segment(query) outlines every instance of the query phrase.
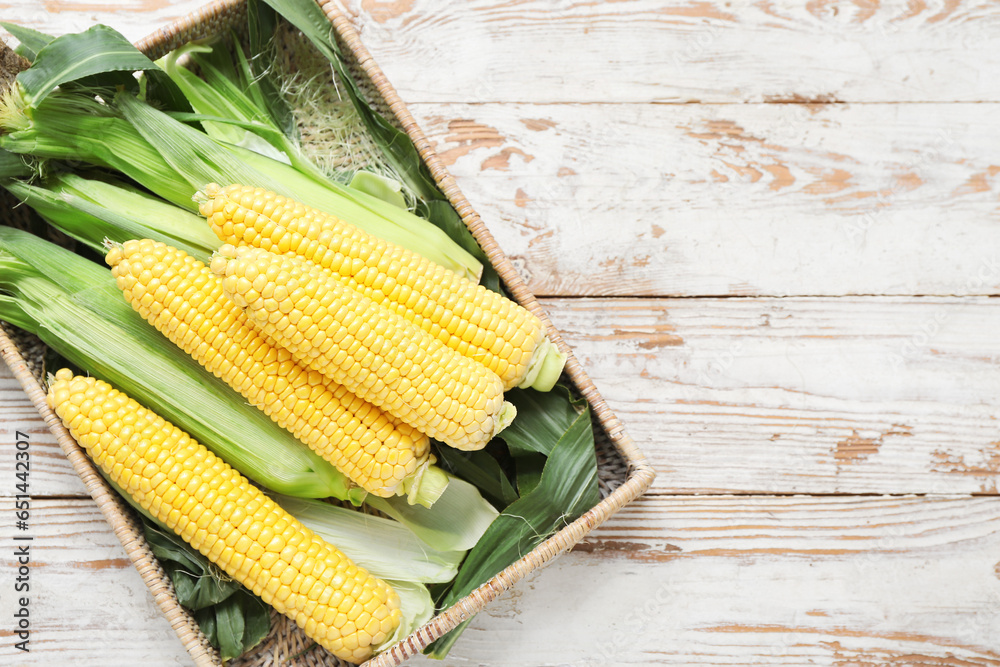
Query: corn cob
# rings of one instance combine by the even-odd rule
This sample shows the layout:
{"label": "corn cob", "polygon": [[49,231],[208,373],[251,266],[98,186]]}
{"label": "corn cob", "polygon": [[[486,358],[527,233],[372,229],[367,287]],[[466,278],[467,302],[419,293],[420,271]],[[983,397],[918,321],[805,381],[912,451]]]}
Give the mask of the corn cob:
{"label": "corn cob", "polygon": [[105,258],[127,301],[143,318],[208,369],[368,492],[385,498],[397,494],[404,480],[413,475],[429,453],[429,439],[408,425],[398,423],[379,409],[325,378],[322,374],[298,365],[287,350],[275,346],[249,323],[242,310],[224,296],[220,279],[204,264],[184,252],[157,241],[135,240],[111,246]]}
{"label": "corn cob", "polygon": [[514,406],[504,401],[501,379],[480,364],[458,354],[406,320],[299,260],[250,247],[236,248],[228,244],[221,247],[212,259],[211,270],[222,278],[223,292],[247,313],[249,320],[302,362],[426,434],[458,449],[473,450],[482,447],[514,417]]}
{"label": "corn cob", "polygon": [[386,583],[353,564],[345,555],[313,533],[216,456],[179,429],[102,381],[73,375],[68,369],[61,369],[50,383],[47,401],[79,443],[114,482],[130,494],[138,504],[275,609],[293,619],[312,638],[339,658],[361,663],[393,633],[401,617],[398,596]]}
{"label": "corn cob", "polygon": [[352,288],[407,319],[463,355],[475,359],[501,377],[505,388],[530,386],[543,391],[550,389],[560,374],[566,357],[547,339],[540,319],[514,302],[397,245],[375,237],[328,214],[263,189],[233,185],[223,188],[211,183],[197,197],[202,199],[200,210],[222,241],[235,245],[250,245],[277,253],[293,252],[325,269]]}
{"label": "corn cob", "polygon": [[249,478],[272,491],[297,497],[326,498],[333,496],[360,504],[365,495],[349,478],[247,402],[188,355],[170,345],[124,301],[107,268],[69,250],[21,230],[0,226],[0,319],[36,334],[43,342],[74,365],[109,382],[183,429]]}

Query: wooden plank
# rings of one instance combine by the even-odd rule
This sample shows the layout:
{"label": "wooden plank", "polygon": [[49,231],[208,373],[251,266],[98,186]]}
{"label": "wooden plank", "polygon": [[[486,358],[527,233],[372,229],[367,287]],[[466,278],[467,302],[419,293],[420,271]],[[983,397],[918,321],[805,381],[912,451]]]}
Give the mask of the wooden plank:
{"label": "wooden plank", "polygon": [[37,495],[88,495],[85,486],[73,470],[55,439],[19,384],[5,364],[0,363],[0,481],[0,497],[10,497],[19,492],[15,490],[15,450],[15,444],[19,438],[17,432],[27,434],[29,446],[29,481],[31,493]]}
{"label": "wooden plank", "polygon": [[[1000,101],[1000,84],[989,73],[1000,67],[1000,11],[988,0],[869,3],[769,1],[734,5],[723,0],[688,1],[630,0],[612,3],[587,3],[487,0],[442,4],[429,1],[373,2],[366,0],[346,0],[342,3],[389,79],[408,102],[707,102]],[[114,3],[107,0],[5,0],[0,7],[6,19],[56,34],[86,29],[97,17],[135,40],[206,3],[202,0],[130,0]]]}
{"label": "wooden plank", "polygon": [[536,295],[684,295],[996,294],[1000,289],[1000,228],[995,221],[1000,193],[1000,129],[992,120],[1000,110],[994,104],[848,105],[420,105],[412,105],[415,114],[462,188]]}
{"label": "wooden plank", "polygon": [[[956,499],[896,498],[889,499],[747,498],[681,498],[643,497],[610,520],[568,556],[534,574],[476,619],[450,655],[450,664],[529,665],[545,664],[712,665],[1000,665],[996,639],[1000,632],[997,555],[1000,544],[1000,507],[996,498]],[[436,664],[420,660],[413,665]]]}
{"label": "wooden plank", "polygon": [[[867,298],[725,299],[545,299],[544,307],[625,427],[660,472],[655,489],[679,493],[997,493],[1000,483],[1000,398],[1000,380],[995,371],[1000,355],[1000,305],[988,298]],[[14,462],[11,448],[14,428],[30,429],[33,434],[32,492],[47,495],[78,495],[85,492],[43,426],[11,387],[5,404],[20,405],[19,421],[6,421],[0,479],[12,478]],[[12,495],[11,485],[0,485],[0,495]]]}
{"label": "wooden plank", "polygon": [[613,410],[659,472],[654,488],[670,492],[816,493],[997,493],[1000,477],[1000,439],[997,434],[1000,344],[992,333],[1000,327],[1000,307],[988,298],[851,298],[797,299],[549,299],[543,305]]}
{"label": "wooden plank", "polygon": [[1000,269],[994,252],[999,231],[993,221],[1000,168],[991,157],[1000,140],[990,105],[654,105],[414,105],[414,109],[471,198],[538,294],[643,295],[935,294],[998,293]]}
{"label": "wooden plank", "polygon": [[[997,572],[1000,549],[1000,500],[993,498],[883,498],[693,497],[649,496],[622,511],[570,553],[533,575],[476,618],[445,663],[415,659],[412,664],[536,665],[541,664],[826,664],[998,665],[1000,583]],[[32,569],[34,629],[30,664],[188,664],[164,621],[158,617],[136,574],[123,564],[124,555],[89,500],[36,501],[35,562]],[[9,656],[10,639],[0,633],[0,656]],[[0,610],[7,616],[8,595],[1,597]],[[10,501],[2,500],[0,511],[9,516]]]}
{"label": "wooden plank", "polygon": [[[59,35],[86,30],[96,23],[103,23],[116,29],[132,41],[138,41],[154,31],[203,7],[209,2],[204,0],[0,0],[0,14],[3,20],[39,30],[48,34]],[[0,32],[5,42],[16,43],[5,30]]]}
{"label": "wooden plank", "polygon": [[1000,11],[995,3],[985,1],[939,0],[881,3],[778,0],[759,2],[626,0],[618,2],[566,2],[479,0],[444,5],[426,0],[393,1],[343,0],[367,47],[408,102],[733,102],[975,101],[1000,100],[1000,85],[991,74],[999,66]]}
{"label": "wooden plank", "polygon": [[[31,542],[14,542],[14,500],[0,497],[0,536],[5,552],[0,562],[0,583],[4,587],[0,599],[0,615],[4,620],[0,630],[0,662],[7,665],[190,665],[190,657],[156,606],[121,545],[90,499],[53,500],[35,499],[32,503],[30,526],[27,531],[17,531],[18,536],[32,536]],[[12,633],[19,597],[25,594],[29,597],[30,632],[29,653],[23,653],[13,647],[21,639]],[[14,588],[19,566],[12,555],[15,547],[29,543],[28,591],[17,593]]]}

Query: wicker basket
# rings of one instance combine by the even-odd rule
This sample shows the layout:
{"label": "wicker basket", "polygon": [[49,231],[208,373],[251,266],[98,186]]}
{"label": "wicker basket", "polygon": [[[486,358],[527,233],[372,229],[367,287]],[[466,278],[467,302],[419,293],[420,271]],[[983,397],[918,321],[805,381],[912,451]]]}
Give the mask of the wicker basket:
{"label": "wicker basket", "polygon": [[[398,665],[475,614],[533,570],[543,566],[571,548],[616,511],[646,491],[655,475],[551,323],[467,200],[396,93],[333,0],[318,0],[331,22],[337,38],[356,78],[376,108],[410,136],[435,180],[486,253],[513,298],[544,320],[551,338],[568,356],[564,379],[589,402],[593,412],[601,480],[603,499],[586,513],[396,645],[364,664],[372,666]],[[35,338],[4,325],[0,330],[0,353],[53,433],[112,528],[161,609],[197,665],[222,665],[221,661],[187,611],[179,605],[170,582],[145,542],[141,527],[128,507],[106,484],[81,449],[46,404],[40,376],[42,348]],[[245,16],[245,0],[219,0],[139,41],[135,46],[154,59],[193,39],[219,34],[235,25]],[[329,665],[338,661],[321,651],[305,651],[312,644],[290,620],[273,613],[271,633],[259,648],[235,662],[240,665]],[[20,65],[7,48],[0,63],[0,86],[5,86]],[[7,210],[6,223],[32,224],[15,218],[26,216],[24,207]]]}

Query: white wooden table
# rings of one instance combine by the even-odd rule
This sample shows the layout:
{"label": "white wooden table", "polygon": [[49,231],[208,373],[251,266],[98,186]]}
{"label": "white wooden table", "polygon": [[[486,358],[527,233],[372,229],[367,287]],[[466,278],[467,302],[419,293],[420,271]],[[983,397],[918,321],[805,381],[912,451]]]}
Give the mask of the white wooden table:
{"label": "white wooden table", "polygon": [[[1000,304],[1000,110],[1000,6],[992,2],[744,2],[625,0],[618,2],[354,0],[344,3],[371,51],[424,127],[469,196],[659,474],[655,488],[550,567],[534,575],[477,618],[444,664],[533,665],[679,664],[1000,665]],[[175,666],[189,661],[19,388],[4,371],[0,384],[0,664]],[[6,0],[0,18],[61,34],[105,21],[135,40],[201,5],[201,1]],[[31,434],[33,516],[31,654],[14,653],[13,446],[17,429]]]}

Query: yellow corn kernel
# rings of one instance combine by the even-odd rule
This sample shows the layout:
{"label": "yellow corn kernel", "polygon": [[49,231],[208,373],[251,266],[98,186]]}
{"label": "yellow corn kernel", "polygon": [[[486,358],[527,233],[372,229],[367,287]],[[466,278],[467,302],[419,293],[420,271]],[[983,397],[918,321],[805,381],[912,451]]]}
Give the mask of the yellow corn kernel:
{"label": "yellow corn kernel", "polygon": [[[288,351],[276,347],[250,325],[241,309],[224,297],[220,280],[201,262],[182,251],[152,240],[134,240],[112,247],[105,258],[128,303],[165,336],[248,399],[254,405],[369,492],[386,498],[398,492],[429,454],[429,438],[370,405],[340,386],[295,362]],[[137,293],[158,292],[165,288],[167,297],[145,306],[134,298]],[[391,446],[398,458],[393,465],[378,464],[373,456]],[[351,459],[349,453],[358,447],[371,454],[362,465]],[[312,420],[304,416],[316,400],[325,406],[324,412]]]}
{"label": "yellow corn kernel", "polygon": [[[292,252],[328,271],[331,276],[410,321],[464,356],[477,360],[502,378],[505,389],[534,382],[533,365],[552,354],[564,361],[547,340],[541,319],[516,303],[406,249],[373,236],[333,216],[260,188],[231,185],[224,188],[212,183],[204,188],[200,211],[223,242],[235,245],[249,245],[280,254]],[[498,344],[482,344],[488,332],[500,340]]]}
{"label": "yellow corn kernel", "polygon": [[[233,502],[222,504],[219,514],[208,508],[208,484],[185,486],[172,503],[167,503],[152,490],[131,492],[134,500],[235,579],[258,594],[278,611],[294,619],[315,641],[346,661],[359,663],[370,657],[374,648],[386,640],[400,621],[399,598],[389,585],[355,565],[348,557],[309,530],[224,462],[167,421],[149,411],[140,411],[140,406],[132,400],[114,403],[113,413],[102,418],[120,444],[115,456],[96,448],[102,436],[92,433],[82,433],[77,429],[84,419],[75,401],[89,393],[114,399],[125,396],[107,384],[92,377],[75,376],[67,369],[58,370],[48,390],[48,403],[77,441],[115,482],[124,487],[128,471],[133,479],[148,479],[151,469],[164,474],[176,486],[178,472],[158,470],[154,462],[163,450],[178,459],[197,460],[192,479],[218,479],[220,488],[229,483]],[[271,526],[280,526],[282,544],[298,544],[296,551],[312,552],[311,578],[338,580],[338,592],[352,603],[350,615],[338,627],[325,622],[332,607],[317,600],[315,585],[306,586],[307,577],[299,576],[292,565],[279,560],[270,568],[247,566],[253,548],[242,558],[217,535],[218,527],[224,525],[235,531],[234,508],[258,503]],[[388,614],[394,626],[373,636],[348,625],[356,619]],[[288,603],[304,598],[317,601],[308,617]],[[201,511],[197,518],[177,515],[176,509],[187,504],[192,499]],[[122,440],[119,425],[125,415],[135,416],[135,428]],[[364,599],[360,592],[373,587],[378,595]],[[150,433],[158,435],[158,444],[151,443]],[[248,537],[259,552],[264,546]],[[250,579],[247,573],[256,571],[256,578]]]}
{"label": "yellow corn kernel", "polygon": [[[405,319],[379,306],[375,302],[298,260],[251,247],[224,246],[214,255],[210,269],[222,278],[223,293],[246,311],[249,320],[296,358],[366,400],[430,436],[458,449],[473,450],[482,447],[514,417],[514,407],[503,400],[503,383],[496,374],[471,359],[463,357]],[[256,273],[287,289],[288,297],[280,304],[261,297],[250,300],[240,280],[251,265]],[[316,336],[306,337],[291,322],[273,318],[281,305],[291,312],[314,311],[313,321],[325,323]],[[386,366],[396,371],[393,377],[383,372]]]}

